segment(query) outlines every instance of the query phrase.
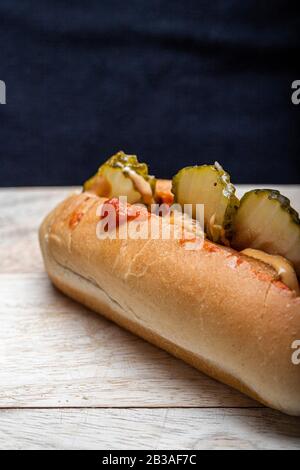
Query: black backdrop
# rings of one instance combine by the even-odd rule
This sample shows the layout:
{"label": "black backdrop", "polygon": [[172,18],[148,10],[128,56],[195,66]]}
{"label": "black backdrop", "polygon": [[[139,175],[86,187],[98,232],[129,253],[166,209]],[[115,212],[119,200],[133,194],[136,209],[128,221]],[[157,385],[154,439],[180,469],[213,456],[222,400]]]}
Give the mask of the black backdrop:
{"label": "black backdrop", "polygon": [[230,171],[235,182],[265,183],[299,183],[300,131],[300,108],[291,103],[291,82],[300,78],[300,22],[299,1],[274,0],[270,1],[230,0],[225,1],[177,0],[118,0],[66,1],[0,0],[0,79],[7,83],[7,105],[0,105],[0,186],[77,184],[89,176],[103,160],[119,149],[138,154],[141,159],[149,162],[152,172],[163,177],[171,176],[182,166],[194,163],[207,163],[217,160]]}

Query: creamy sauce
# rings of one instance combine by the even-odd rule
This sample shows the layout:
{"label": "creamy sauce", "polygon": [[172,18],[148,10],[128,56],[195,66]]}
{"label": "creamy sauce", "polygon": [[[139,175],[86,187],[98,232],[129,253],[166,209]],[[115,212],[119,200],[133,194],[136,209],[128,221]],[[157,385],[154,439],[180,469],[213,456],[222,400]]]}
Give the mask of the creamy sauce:
{"label": "creamy sauce", "polygon": [[294,269],[290,262],[285,258],[281,256],[273,255],[268,254],[260,250],[252,249],[244,249],[241,253],[253,258],[257,259],[273,267],[277,273],[281,281],[288,287],[292,290],[296,292],[297,295],[300,295],[299,283]]}
{"label": "creamy sauce", "polygon": [[124,174],[128,175],[130,178],[135,188],[141,195],[144,203],[148,205],[149,205],[153,202],[153,198],[151,186],[142,176],[138,174],[133,170],[125,166],[124,170]]}

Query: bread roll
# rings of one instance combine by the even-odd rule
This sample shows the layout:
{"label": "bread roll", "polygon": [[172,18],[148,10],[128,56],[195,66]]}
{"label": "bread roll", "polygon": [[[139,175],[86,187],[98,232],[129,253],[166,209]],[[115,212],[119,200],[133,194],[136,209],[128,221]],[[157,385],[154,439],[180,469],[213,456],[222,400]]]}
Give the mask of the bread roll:
{"label": "bread roll", "polygon": [[[300,415],[300,366],[292,363],[292,344],[300,338],[300,298],[277,279],[276,273],[270,266],[242,255],[233,250],[206,241],[199,251],[187,251],[179,240],[148,239],[144,240],[99,240],[96,235],[96,228],[99,221],[97,209],[105,200],[87,193],[73,195],[57,207],[44,221],[40,230],[40,241],[47,271],[54,284],[65,294],[159,347],[180,358],[206,374],[235,388],[266,405],[292,415]],[[151,215],[152,223],[160,224],[159,216]]]}

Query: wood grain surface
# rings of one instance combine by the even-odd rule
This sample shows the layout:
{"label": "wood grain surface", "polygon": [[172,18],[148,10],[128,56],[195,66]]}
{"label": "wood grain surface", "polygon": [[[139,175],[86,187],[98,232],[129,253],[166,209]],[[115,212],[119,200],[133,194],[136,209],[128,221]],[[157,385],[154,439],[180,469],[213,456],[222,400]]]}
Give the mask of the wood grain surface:
{"label": "wood grain surface", "polygon": [[[156,449],[179,448],[183,449],[224,448],[300,448],[300,420],[271,411],[233,390],[208,378],[180,361],[134,336],[101,317],[68,299],[53,288],[44,271],[37,238],[38,227],[44,215],[75,188],[45,188],[41,189],[0,189],[0,448],[61,448],[134,449],[141,448]],[[283,187],[282,192],[291,198],[295,207],[300,209],[300,187]],[[240,194],[249,188],[238,187]]]}
{"label": "wood grain surface", "polygon": [[299,420],[281,415],[270,410],[256,409],[176,409],[172,408],[162,409],[88,409],[32,410],[5,410],[1,412],[0,431],[0,448],[39,449],[113,449],[183,449],[188,450],[201,449],[300,449],[300,433]]}

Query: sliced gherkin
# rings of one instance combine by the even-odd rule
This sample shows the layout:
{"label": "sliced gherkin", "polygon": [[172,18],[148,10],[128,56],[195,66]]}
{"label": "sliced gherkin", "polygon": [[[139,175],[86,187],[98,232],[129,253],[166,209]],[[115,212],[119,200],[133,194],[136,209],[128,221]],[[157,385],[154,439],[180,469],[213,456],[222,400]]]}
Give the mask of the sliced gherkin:
{"label": "sliced gherkin", "polygon": [[232,242],[233,247],[239,250],[247,248],[252,248],[261,250],[271,254],[280,255],[288,259],[295,267],[298,277],[300,274],[300,222],[298,213],[291,207],[289,199],[284,196],[277,190],[263,189],[258,189],[247,192],[242,199],[234,223],[234,236]]}
{"label": "sliced gherkin", "polygon": [[232,224],[233,218],[239,205],[239,201],[235,194],[235,187],[231,184],[229,175],[216,161],[215,165],[207,165],[182,168],[173,179],[172,190],[174,194],[176,202],[182,205],[187,204],[192,204],[193,210],[193,217],[197,219],[196,204],[204,204],[204,228],[209,239],[215,242],[222,243],[228,246],[231,236]]}
{"label": "sliced gherkin", "polygon": [[128,202],[131,204],[142,202],[149,205],[153,200],[153,194],[155,190],[155,177],[148,175],[148,166],[144,163],[140,163],[135,155],[127,155],[122,151],[119,152],[106,161],[99,169],[95,176],[88,180],[84,185],[84,191],[94,191],[98,196],[109,197],[127,196]]}

